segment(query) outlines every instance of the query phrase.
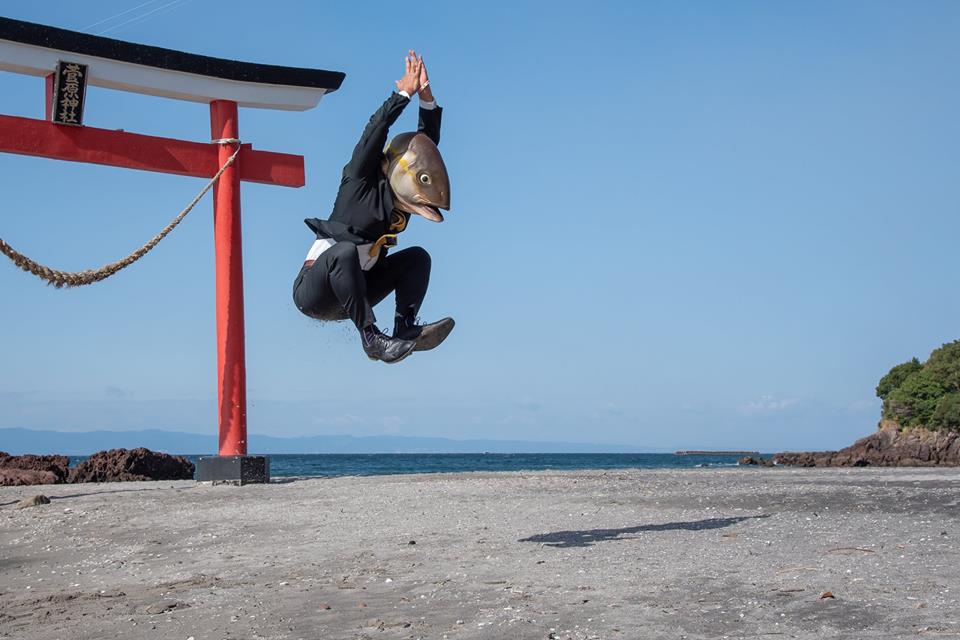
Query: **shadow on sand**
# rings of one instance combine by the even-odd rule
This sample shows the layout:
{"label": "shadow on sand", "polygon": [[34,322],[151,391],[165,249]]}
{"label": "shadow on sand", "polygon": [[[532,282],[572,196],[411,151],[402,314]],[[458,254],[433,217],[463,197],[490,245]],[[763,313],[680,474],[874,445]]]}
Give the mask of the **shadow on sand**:
{"label": "shadow on sand", "polygon": [[599,542],[626,539],[620,536],[649,532],[672,531],[680,530],[687,531],[699,531],[716,529],[728,527],[747,520],[770,517],[766,515],[756,515],[724,518],[713,518],[695,521],[644,525],[614,529],[601,529],[574,531],[562,531],[540,534],[519,540],[519,542],[535,542],[548,546],[561,548],[582,547],[587,547]]}
{"label": "shadow on sand", "polygon": [[[161,486],[98,491],[94,490],[86,492],[47,496],[53,501],[92,496],[123,493],[147,492],[151,491],[172,490],[179,492],[189,490],[199,485],[180,487],[172,487],[168,486]],[[306,477],[281,477],[279,478],[271,478],[270,484],[288,484],[300,481],[314,479]],[[14,499],[7,502],[0,502],[0,507],[16,505],[20,499]],[[62,485],[28,485],[22,488],[29,489],[34,487],[40,489],[47,486],[64,486]],[[95,486],[100,483],[79,483],[71,486],[80,487],[84,485]],[[155,482],[159,484],[167,481],[160,480]],[[24,498],[34,494],[25,493]]]}
{"label": "shadow on sand", "polygon": [[[49,495],[47,496],[52,502],[90,496],[97,496],[111,494],[148,492],[153,491],[169,490],[172,488],[168,486],[160,487],[152,487],[121,489],[96,491],[96,490],[84,492],[59,495]],[[60,487],[65,485],[26,485],[21,488],[30,489],[36,488],[42,491],[45,486]],[[0,507],[18,504],[19,499],[15,499],[8,502],[0,503]],[[173,490],[178,492],[190,489],[192,487],[174,487]],[[94,486],[99,483],[79,483],[71,486],[80,487],[86,484]],[[33,493],[24,493],[23,497],[29,497],[39,492]]]}

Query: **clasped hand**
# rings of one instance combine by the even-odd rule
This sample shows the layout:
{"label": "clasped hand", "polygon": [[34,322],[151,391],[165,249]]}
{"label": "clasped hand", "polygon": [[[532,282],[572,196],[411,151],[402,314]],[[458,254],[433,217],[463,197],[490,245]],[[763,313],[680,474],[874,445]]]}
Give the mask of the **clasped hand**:
{"label": "clasped hand", "polygon": [[427,88],[429,84],[426,68],[423,62],[422,56],[418,56],[414,50],[409,50],[408,54],[405,58],[405,75],[399,80],[395,81],[398,92],[403,91],[407,93],[410,97]]}

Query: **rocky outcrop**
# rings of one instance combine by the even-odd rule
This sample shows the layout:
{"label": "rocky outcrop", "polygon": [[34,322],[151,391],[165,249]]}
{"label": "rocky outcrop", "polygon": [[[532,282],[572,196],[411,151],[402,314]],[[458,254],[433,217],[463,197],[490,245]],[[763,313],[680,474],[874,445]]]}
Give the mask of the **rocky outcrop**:
{"label": "rocky outcrop", "polygon": [[11,456],[3,453],[0,457],[0,470],[17,470],[47,472],[53,475],[54,479],[52,482],[37,482],[37,484],[57,484],[67,482],[69,477],[69,458],[61,455],[48,455],[42,456],[32,455]]}
{"label": "rocky outcrop", "polygon": [[131,449],[117,449],[96,453],[73,469],[70,475],[70,482],[80,483],[85,482],[148,481],[157,480],[193,480],[194,465],[184,457],[155,452],[142,448]]}
{"label": "rocky outcrop", "polygon": [[40,494],[19,500],[15,507],[17,509],[21,509],[50,504],[51,500],[47,496]]}
{"label": "rocky outcrop", "polygon": [[960,433],[953,431],[930,430],[917,428],[901,430],[894,421],[882,421],[876,433],[859,440],[852,445],[838,451],[810,452],[789,452],[779,453],[774,456],[776,464],[791,466],[810,467],[853,466],[960,466]]}
{"label": "rocky outcrop", "polygon": [[823,451],[819,452],[783,452],[775,454],[774,461],[776,465],[803,467],[824,467],[833,466],[831,463],[833,456],[838,452],[834,451]]}
{"label": "rocky outcrop", "polygon": [[738,459],[738,465],[745,466],[773,466],[774,464],[773,460],[756,456],[746,456]]}
{"label": "rocky outcrop", "polygon": [[57,484],[58,480],[56,475],[49,471],[26,470],[22,469],[4,468],[0,468],[0,486],[22,486],[46,484]]}

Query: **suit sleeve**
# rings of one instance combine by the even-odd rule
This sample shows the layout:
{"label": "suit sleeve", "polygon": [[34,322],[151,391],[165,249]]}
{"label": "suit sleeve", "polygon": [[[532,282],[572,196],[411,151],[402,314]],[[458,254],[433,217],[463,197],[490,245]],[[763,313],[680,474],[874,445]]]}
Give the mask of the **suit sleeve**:
{"label": "suit sleeve", "polygon": [[425,133],[435,144],[439,145],[440,141],[440,133],[442,114],[442,109],[439,105],[432,109],[419,108],[419,120],[418,131]]}
{"label": "suit sleeve", "polygon": [[366,126],[349,162],[344,169],[344,174],[356,177],[363,177],[375,174],[379,169],[390,126],[397,120],[411,99],[394,92],[372,116]]}

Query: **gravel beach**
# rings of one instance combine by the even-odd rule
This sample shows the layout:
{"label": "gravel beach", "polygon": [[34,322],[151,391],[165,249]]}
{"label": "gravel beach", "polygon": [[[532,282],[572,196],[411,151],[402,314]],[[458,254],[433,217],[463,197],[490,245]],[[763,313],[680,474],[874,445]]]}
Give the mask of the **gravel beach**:
{"label": "gravel beach", "polygon": [[[312,639],[411,638],[451,639],[724,638],[932,638],[960,636],[960,469],[785,469],[777,468],[448,474],[284,480],[267,485],[238,487],[176,482],[0,487],[0,637],[74,640],[110,638],[196,640],[228,638]],[[18,500],[42,492],[52,504],[16,509]]]}

